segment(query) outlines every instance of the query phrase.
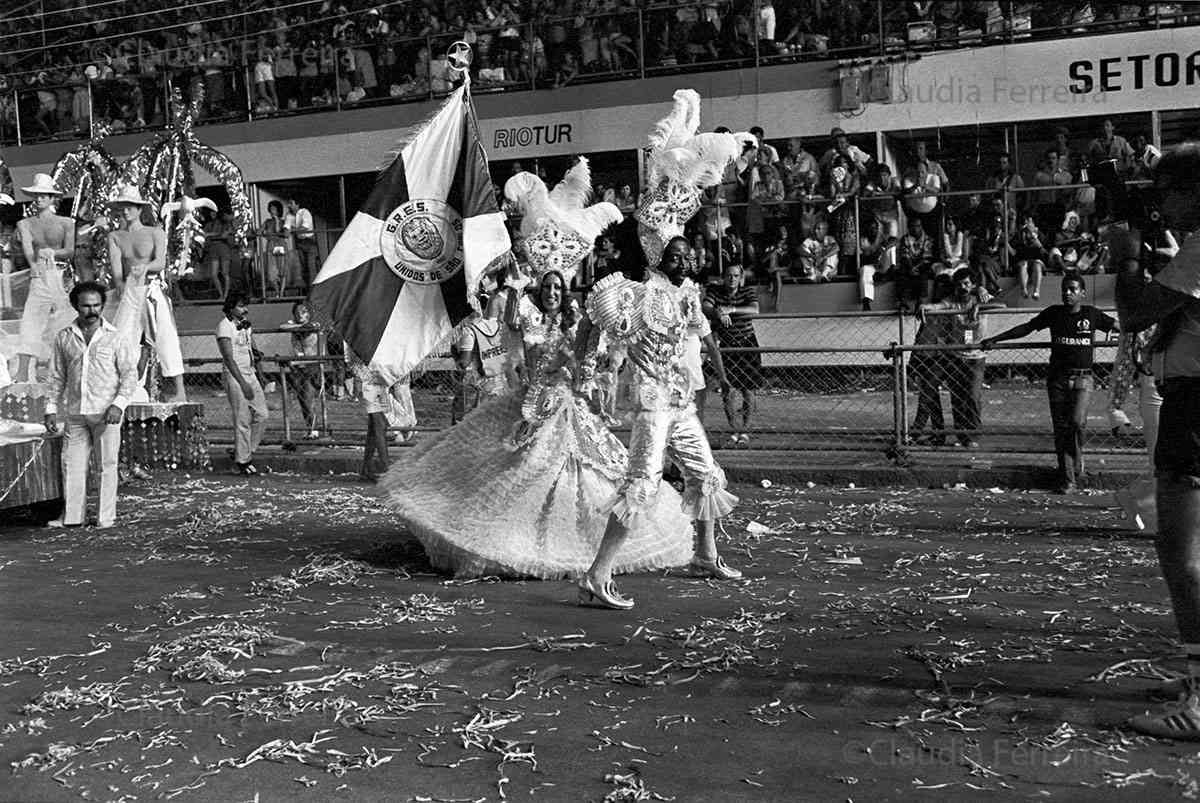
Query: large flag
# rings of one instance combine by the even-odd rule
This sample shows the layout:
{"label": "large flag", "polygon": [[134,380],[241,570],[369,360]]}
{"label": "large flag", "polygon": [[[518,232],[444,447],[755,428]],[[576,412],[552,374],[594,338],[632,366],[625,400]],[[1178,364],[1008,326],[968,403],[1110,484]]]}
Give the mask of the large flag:
{"label": "large flag", "polygon": [[485,154],[480,144],[468,88],[465,84],[452,94],[434,117],[406,144],[391,165],[381,172],[371,193],[331,251],[314,282],[309,299],[320,316],[329,320],[359,358],[393,382],[408,373],[440,343],[456,324],[471,313],[470,299],[486,269],[510,250],[510,240],[497,204]]}

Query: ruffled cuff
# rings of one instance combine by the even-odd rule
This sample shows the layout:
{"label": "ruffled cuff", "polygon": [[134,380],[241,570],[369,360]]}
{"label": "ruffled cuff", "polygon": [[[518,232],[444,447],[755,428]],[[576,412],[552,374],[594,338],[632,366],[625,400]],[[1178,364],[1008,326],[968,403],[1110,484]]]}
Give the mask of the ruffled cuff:
{"label": "ruffled cuff", "polygon": [[713,521],[719,520],[730,513],[738,501],[738,497],[727,491],[727,481],[723,469],[718,465],[714,465],[713,469],[700,484],[688,483],[682,496],[681,511],[694,520]]}
{"label": "ruffled cuff", "polygon": [[622,525],[631,530],[648,524],[650,512],[654,506],[657,495],[658,483],[648,478],[635,478],[626,481],[613,508],[613,512]]}
{"label": "ruffled cuff", "polygon": [[710,493],[704,493],[700,488],[686,488],[682,497],[681,511],[693,520],[710,521],[716,521],[731,513],[738,501],[738,497],[723,488]]}

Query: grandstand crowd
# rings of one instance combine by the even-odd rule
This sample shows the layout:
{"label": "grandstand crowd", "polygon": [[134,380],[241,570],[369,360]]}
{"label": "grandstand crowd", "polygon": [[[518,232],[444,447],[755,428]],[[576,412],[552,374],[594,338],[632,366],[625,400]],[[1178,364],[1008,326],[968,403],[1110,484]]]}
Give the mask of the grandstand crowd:
{"label": "grandstand crowd", "polygon": [[462,39],[474,47],[472,70],[478,88],[550,88],[623,75],[843,55],[867,55],[933,47],[955,47],[1022,37],[1126,30],[1137,27],[1187,23],[1200,18],[1198,3],[1019,2],[1012,0],[897,2],[878,0],[708,0],[690,3],[632,2],[628,0],[425,0],[421,2],[350,0],[255,1],[205,0],[169,4],[160,0],[33,0],[0,16],[0,141],[13,141],[20,125],[21,141],[84,135],[94,120],[110,123],[117,131],[163,124],[167,85],[186,90],[204,89],[204,117],[212,120],[377,102],[420,99],[449,89],[444,55],[449,44]]}

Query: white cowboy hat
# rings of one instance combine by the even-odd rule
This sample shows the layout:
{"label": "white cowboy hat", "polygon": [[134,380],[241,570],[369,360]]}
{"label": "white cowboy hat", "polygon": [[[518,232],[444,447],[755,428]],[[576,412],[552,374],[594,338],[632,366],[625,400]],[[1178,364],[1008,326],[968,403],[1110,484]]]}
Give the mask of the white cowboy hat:
{"label": "white cowboy hat", "polygon": [[53,179],[49,174],[41,173],[37,173],[34,177],[34,184],[29,187],[25,187],[21,188],[23,192],[32,195],[63,195],[62,190],[56,186]]}
{"label": "white cowboy hat", "polygon": [[111,198],[109,202],[110,205],[121,205],[125,204],[143,206],[147,206],[151,203],[143,199],[138,188],[131,185],[123,185],[115,197]]}

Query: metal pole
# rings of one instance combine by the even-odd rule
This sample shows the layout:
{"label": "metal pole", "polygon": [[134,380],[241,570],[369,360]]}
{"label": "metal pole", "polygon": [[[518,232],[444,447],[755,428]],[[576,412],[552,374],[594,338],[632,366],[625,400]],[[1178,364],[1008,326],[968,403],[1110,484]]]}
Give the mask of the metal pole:
{"label": "metal pole", "polygon": [[878,40],[879,38],[879,54],[881,57],[886,56],[886,47],[885,40],[886,34],[884,22],[883,0],[877,0]]}
{"label": "metal pole", "polygon": [[638,64],[640,77],[644,79],[646,74],[645,67],[645,23],[643,10],[639,7],[637,11],[638,17]]}
{"label": "metal pole", "polygon": [[905,420],[902,410],[901,396],[904,392],[901,385],[902,375],[901,363],[903,354],[898,350],[899,343],[892,341],[891,348],[893,367],[893,431],[894,441],[893,446],[898,450],[904,443],[904,435],[903,431]]}
{"label": "metal pole", "polygon": [[95,107],[93,95],[93,83],[90,77],[87,80],[87,96],[89,124],[89,139],[95,140]]}
{"label": "metal pole", "polygon": [[760,5],[759,0],[754,0],[752,7],[753,18],[751,24],[752,24],[754,47],[754,64],[756,68],[760,66],[760,38],[759,34],[760,12]]}
{"label": "metal pole", "polygon": [[[321,417],[322,427],[321,432],[327,437],[329,431],[327,402],[327,394],[325,374],[326,362],[323,360],[315,364],[319,369],[319,376],[318,395],[321,405]],[[325,355],[325,345],[326,339],[323,335],[320,341],[321,347],[320,351],[323,358]]]}
{"label": "metal pole", "polygon": [[16,127],[17,145],[22,146],[21,114],[19,94],[15,88],[13,93]]}
{"label": "metal pole", "polygon": [[426,36],[425,40],[427,57],[427,68],[426,68],[428,87],[428,96],[431,101],[434,97],[432,66],[433,62],[432,41],[430,37]]}
{"label": "metal pole", "polygon": [[280,386],[282,397],[282,414],[284,429],[284,449],[292,443],[291,428],[289,409],[288,376],[289,367],[287,358],[275,357],[280,374]]}
{"label": "metal pole", "polygon": [[[907,397],[907,356],[901,352],[900,359],[900,383],[899,388],[900,416],[900,426],[901,444],[909,443]],[[902,313],[898,322],[898,339],[902,345],[906,342],[905,317]]]}

